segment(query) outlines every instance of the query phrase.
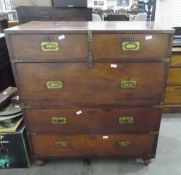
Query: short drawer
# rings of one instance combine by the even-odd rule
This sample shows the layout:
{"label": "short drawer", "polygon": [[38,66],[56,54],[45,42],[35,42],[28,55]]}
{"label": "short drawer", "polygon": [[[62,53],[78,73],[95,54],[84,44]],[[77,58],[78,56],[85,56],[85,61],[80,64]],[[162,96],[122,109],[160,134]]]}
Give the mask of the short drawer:
{"label": "short drawer", "polygon": [[93,52],[94,60],[98,61],[99,60],[105,60],[109,61],[111,59],[112,61],[127,60],[132,60],[132,61],[136,59],[148,61],[151,59],[156,59],[158,60],[162,58],[167,58],[169,54],[168,52],[169,50],[169,46],[168,44],[170,39],[170,35],[168,34],[153,34],[149,35],[145,34],[94,34],[93,37]]}
{"label": "short drawer", "polygon": [[21,61],[26,62],[57,62],[55,61],[64,62],[75,62],[82,61],[86,62],[87,60],[88,55],[87,36],[86,34],[65,34],[62,33],[58,34],[53,34],[45,35],[41,34],[27,35],[10,35],[10,39],[13,53],[13,58],[11,59],[21,59]]}
{"label": "short drawer", "polygon": [[167,86],[166,90],[165,99],[165,104],[181,104],[181,86]]}
{"label": "short drawer", "polygon": [[18,77],[22,77],[19,80],[19,84],[21,88],[21,96],[24,103],[32,106],[39,105],[43,106],[56,105],[94,105],[127,105],[131,104],[135,105],[144,104],[149,104],[154,105],[160,103],[162,96],[165,79],[165,67],[164,63],[127,63],[117,64],[117,68],[112,68],[111,64],[106,63],[104,64],[99,63],[93,64],[92,68],[87,67],[87,64],[79,63],[59,64],[61,63],[22,63],[20,64],[16,64],[17,72]]}
{"label": "short drawer", "polygon": [[140,108],[127,108],[123,109],[117,108],[65,108],[61,109],[37,109],[25,110],[26,119],[29,127],[29,131],[32,133],[41,134],[50,134],[48,133],[57,134],[99,134],[103,133],[105,134],[118,133],[122,132],[123,133],[148,133],[151,131],[159,130],[160,121],[161,115],[161,111],[159,110],[148,108],[138,109]]}
{"label": "short drawer", "polygon": [[39,156],[60,156],[64,157],[73,156],[110,156],[119,157],[117,156],[128,157],[141,157],[139,158],[147,157],[151,157],[154,155],[155,141],[156,140],[154,135],[148,135],[144,134],[140,135],[135,135],[137,134],[132,135],[126,134],[128,135],[110,135],[106,136],[102,135],[70,135],[65,136],[51,135],[40,135],[32,136],[32,141],[34,153]]}
{"label": "short drawer", "polygon": [[170,68],[168,75],[168,79],[167,84],[170,85],[181,85],[181,68]]}
{"label": "short drawer", "polygon": [[174,67],[181,67],[181,54],[176,55],[178,54],[174,54],[171,59],[171,66]]}

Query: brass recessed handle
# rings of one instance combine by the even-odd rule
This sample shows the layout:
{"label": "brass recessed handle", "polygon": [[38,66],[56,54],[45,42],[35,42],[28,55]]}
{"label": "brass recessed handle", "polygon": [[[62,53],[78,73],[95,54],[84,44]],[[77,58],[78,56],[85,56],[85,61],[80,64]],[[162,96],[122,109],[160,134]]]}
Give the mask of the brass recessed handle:
{"label": "brass recessed handle", "polygon": [[121,148],[132,148],[133,144],[131,141],[118,141],[118,147]]}
{"label": "brass recessed handle", "polygon": [[130,124],[128,125],[132,125],[134,122],[134,117],[119,117],[119,124],[123,125],[127,124],[126,125]]}
{"label": "brass recessed handle", "polygon": [[63,82],[61,81],[49,81],[46,83],[46,87],[49,89],[59,89],[63,88]]}
{"label": "brass recessed handle", "polygon": [[61,149],[68,148],[70,147],[70,143],[66,141],[56,141],[55,144],[56,147]]}
{"label": "brass recessed handle", "polygon": [[125,89],[133,89],[137,87],[137,81],[133,80],[123,80],[122,82],[121,80],[120,87],[120,88]]}
{"label": "brass recessed handle", "polygon": [[67,122],[67,121],[66,117],[52,117],[52,124],[57,125],[66,124]]}
{"label": "brass recessed handle", "polygon": [[59,43],[58,42],[54,42],[48,41],[50,42],[42,42],[41,45],[41,50],[44,52],[55,52],[59,51],[60,47],[59,49]]}
{"label": "brass recessed handle", "polygon": [[122,44],[122,49],[125,51],[136,51],[140,50],[141,46],[141,45],[139,41],[124,41]]}

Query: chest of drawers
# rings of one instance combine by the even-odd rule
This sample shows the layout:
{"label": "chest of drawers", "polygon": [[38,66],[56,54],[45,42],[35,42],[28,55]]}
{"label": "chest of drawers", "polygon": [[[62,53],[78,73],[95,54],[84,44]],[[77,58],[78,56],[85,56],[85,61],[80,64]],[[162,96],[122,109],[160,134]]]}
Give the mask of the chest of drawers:
{"label": "chest of drawers", "polygon": [[155,157],[161,116],[161,112],[159,107],[164,97],[169,61],[173,30],[166,30],[153,23],[137,22],[133,23],[123,22],[32,22],[6,30],[6,38],[14,72],[21,100],[24,106],[24,113],[32,154],[36,160],[41,160],[59,157],[123,157],[142,158],[147,165],[148,160]]}

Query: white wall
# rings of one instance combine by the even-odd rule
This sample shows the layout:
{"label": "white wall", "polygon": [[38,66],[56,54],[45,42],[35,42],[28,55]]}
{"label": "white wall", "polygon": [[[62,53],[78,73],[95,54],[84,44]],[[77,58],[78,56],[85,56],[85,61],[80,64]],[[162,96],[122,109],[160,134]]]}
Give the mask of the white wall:
{"label": "white wall", "polygon": [[0,11],[4,11],[5,10],[4,7],[4,2],[1,0],[0,1]]}
{"label": "white wall", "polygon": [[156,12],[155,17],[155,21],[161,23],[167,24],[173,26],[181,26],[181,0],[157,0]]}

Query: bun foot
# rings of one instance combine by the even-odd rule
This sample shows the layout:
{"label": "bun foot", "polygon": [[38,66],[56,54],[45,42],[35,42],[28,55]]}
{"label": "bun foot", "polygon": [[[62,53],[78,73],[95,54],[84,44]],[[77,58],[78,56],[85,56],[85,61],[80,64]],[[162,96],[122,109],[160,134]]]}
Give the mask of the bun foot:
{"label": "bun foot", "polygon": [[89,159],[83,159],[84,164],[89,165],[91,165],[91,160]]}
{"label": "bun foot", "polygon": [[35,161],[37,165],[41,167],[41,166],[45,165],[45,161],[43,160],[37,160]]}
{"label": "bun foot", "polygon": [[147,166],[152,162],[151,159],[143,159],[144,165]]}

